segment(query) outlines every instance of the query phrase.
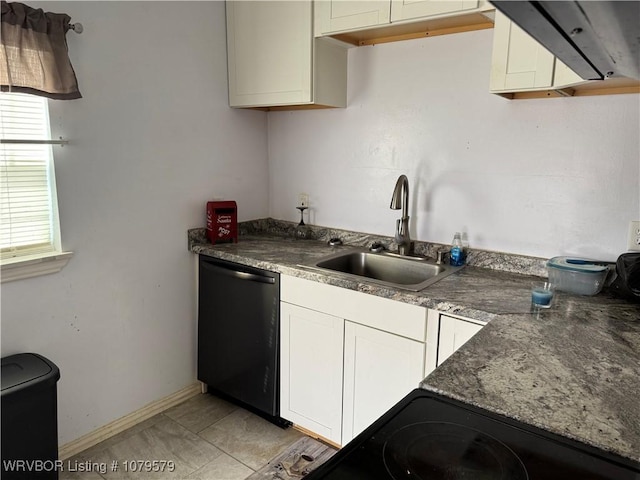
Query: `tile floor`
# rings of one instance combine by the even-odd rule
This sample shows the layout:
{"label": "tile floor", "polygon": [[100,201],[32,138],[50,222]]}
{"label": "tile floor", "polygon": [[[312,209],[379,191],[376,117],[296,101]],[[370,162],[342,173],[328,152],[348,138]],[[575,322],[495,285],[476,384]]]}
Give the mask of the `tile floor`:
{"label": "tile floor", "polygon": [[[305,435],[291,428],[284,430],[245,410],[209,394],[203,394],[192,398],[90,448],[63,462],[64,471],[60,473],[59,480],[99,480],[132,479],[155,480],[173,479],[196,480],[244,480]],[[173,472],[142,472],[124,471],[124,461],[149,460],[174,461],[175,468]],[[113,464],[118,461],[118,469],[114,471]]]}

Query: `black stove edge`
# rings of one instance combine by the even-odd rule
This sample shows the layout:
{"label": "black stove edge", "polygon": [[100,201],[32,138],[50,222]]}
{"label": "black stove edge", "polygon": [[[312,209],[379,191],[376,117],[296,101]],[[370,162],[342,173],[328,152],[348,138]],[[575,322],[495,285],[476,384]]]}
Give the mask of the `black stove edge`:
{"label": "black stove edge", "polygon": [[422,389],[416,388],[407,395],[349,443],[338,451],[333,457],[306,476],[304,480],[320,480],[324,475],[329,473],[352,451],[357,449],[382,427],[392,419],[411,402],[418,398],[429,398],[447,403],[476,414],[485,416],[522,430],[541,436],[548,440],[572,447],[611,463],[615,463],[629,469],[636,470],[640,475],[640,463],[633,460],[589,445],[516,420],[512,418],[486,410],[440,394]]}

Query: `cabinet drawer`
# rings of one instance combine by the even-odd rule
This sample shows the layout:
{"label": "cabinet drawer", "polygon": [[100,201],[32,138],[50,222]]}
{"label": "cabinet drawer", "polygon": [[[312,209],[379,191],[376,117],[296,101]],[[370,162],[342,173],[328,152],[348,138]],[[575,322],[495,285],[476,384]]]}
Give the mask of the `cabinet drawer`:
{"label": "cabinet drawer", "polygon": [[281,300],[287,302],[350,320],[357,323],[422,342],[426,339],[426,322],[427,312],[426,308],[395,301],[355,291],[294,277],[281,275]]}

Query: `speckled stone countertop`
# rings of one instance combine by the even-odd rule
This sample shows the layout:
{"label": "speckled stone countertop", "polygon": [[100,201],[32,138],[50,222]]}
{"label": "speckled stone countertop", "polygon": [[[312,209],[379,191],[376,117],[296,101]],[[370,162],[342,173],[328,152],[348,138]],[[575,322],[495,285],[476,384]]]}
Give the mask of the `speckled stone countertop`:
{"label": "speckled stone countertop", "polygon": [[421,387],[513,418],[640,462],[640,306],[611,296],[605,292],[591,298],[557,292],[552,309],[532,312],[530,304],[530,286],[539,277],[470,266],[418,292],[408,292],[346,278],[338,274],[320,273],[299,267],[342,249],[353,249],[353,246],[330,247],[325,242],[297,240],[279,235],[242,235],[239,243],[212,246],[206,242],[202,228],[189,231],[189,249],[193,252],[333,285],[463,316],[490,323],[424,380]]}

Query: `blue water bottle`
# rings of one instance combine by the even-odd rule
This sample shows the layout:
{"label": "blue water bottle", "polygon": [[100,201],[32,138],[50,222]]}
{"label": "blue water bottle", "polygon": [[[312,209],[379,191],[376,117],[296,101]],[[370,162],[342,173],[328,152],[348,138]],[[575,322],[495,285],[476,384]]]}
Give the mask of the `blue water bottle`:
{"label": "blue water bottle", "polygon": [[453,239],[452,246],[450,252],[450,265],[455,266],[460,266],[464,265],[465,261],[465,255],[460,233],[456,232]]}

